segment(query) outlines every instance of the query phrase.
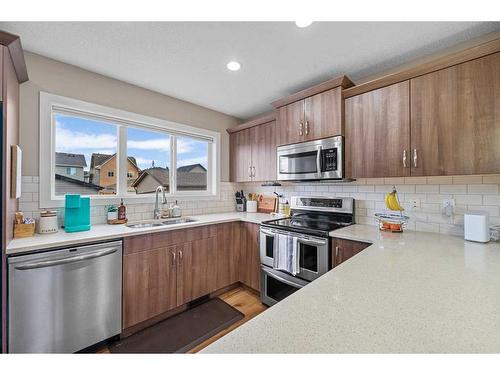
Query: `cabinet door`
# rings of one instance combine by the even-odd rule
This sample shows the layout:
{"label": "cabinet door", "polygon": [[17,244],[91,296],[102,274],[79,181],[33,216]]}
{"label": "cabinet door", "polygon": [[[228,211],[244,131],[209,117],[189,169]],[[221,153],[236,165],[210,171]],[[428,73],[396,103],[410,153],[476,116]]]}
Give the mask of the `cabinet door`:
{"label": "cabinet door", "polygon": [[123,256],[123,329],[127,328],[174,308],[178,305],[176,299],[176,269],[174,257],[176,250],[175,246],[162,248],[134,253]]}
{"label": "cabinet door", "polygon": [[332,258],[333,267],[337,266],[342,263],[349,259],[372,244],[362,242],[333,238],[332,254]]}
{"label": "cabinet door", "polygon": [[343,135],[343,115],[342,92],[340,86],[328,91],[314,95],[305,99],[305,113],[304,134],[306,140],[314,140],[339,135]]}
{"label": "cabinet door", "polygon": [[278,115],[278,145],[283,145],[301,142],[306,140],[304,137],[304,99],[290,104],[279,108]]}
{"label": "cabinet door", "polygon": [[217,254],[216,250],[217,240],[215,236],[178,245],[178,256],[177,277],[178,287],[177,304],[183,304],[210,293],[217,289],[216,284],[216,261]]}
{"label": "cabinet door", "polygon": [[276,180],[277,176],[276,153],[276,122],[274,121],[268,123],[250,128],[252,149],[252,165],[254,174],[252,178],[253,181],[261,181]]}
{"label": "cabinet door", "polygon": [[246,129],[230,135],[230,176],[231,182],[246,182],[251,181],[251,172],[250,174],[252,152],[251,148],[250,129]]}
{"label": "cabinet door", "polygon": [[[409,176],[410,172],[410,138],[409,81],[399,83],[346,99],[345,103],[346,119],[346,168],[347,176],[355,178],[368,177],[386,177]],[[406,162],[402,159],[406,152]]]}
{"label": "cabinet door", "polygon": [[240,222],[235,222],[233,223],[219,224],[217,227],[217,247],[216,245],[217,259],[216,284],[217,289],[223,288],[239,281],[239,246],[241,246],[241,242],[235,242],[235,236],[239,230]]}
{"label": "cabinet door", "polygon": [[259,238],[258,240],[260,225],[249,223],[242,223],[241,242],[240,241],[241,251],[241,257],[240,261],[241,271],[241,282],[255,290],[260,291],[260,265]]}
{"label": "cabinet door", "polygon": [[500,52],[485,57],[428,74],[411,80],[411,139],[412,157],[416,151],[417,158],[416,164],[412,164],[412,175],[451,175],[500,173]]}

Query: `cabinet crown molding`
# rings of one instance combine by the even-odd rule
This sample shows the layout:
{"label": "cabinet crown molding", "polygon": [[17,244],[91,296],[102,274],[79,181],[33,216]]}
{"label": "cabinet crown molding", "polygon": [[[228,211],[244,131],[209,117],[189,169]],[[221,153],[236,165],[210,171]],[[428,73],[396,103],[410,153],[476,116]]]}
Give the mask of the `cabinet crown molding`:
{"label": "cabinet crown molding", "polygon": [[28,74],[23,51],[21,43],[19,36],[5,32],[0,29],[0,45],[3,45],[8,48],[17,78],[19,83],[22,83],[28,81]]}
{"label": "cabinet crown molding", "polygon": [[346,75],[342,75],[337,77],[300,91],[296,93],[283,98],[278,100],[271,103],[275,108],[279,108],[289,104],[300,100],[320,93],[340,86],[344,89],[354,86],[354,84]]}
{"label": "cabinet crown molding", "polygon": [[255,119],[248,121],[238,125],[231,128],[226,129],[226,131],[230,134],[244,130],[252,127],[257,126],[273,121],[275,121],[276,117],[276,113],[273,111],[274,112],[259,117]]}

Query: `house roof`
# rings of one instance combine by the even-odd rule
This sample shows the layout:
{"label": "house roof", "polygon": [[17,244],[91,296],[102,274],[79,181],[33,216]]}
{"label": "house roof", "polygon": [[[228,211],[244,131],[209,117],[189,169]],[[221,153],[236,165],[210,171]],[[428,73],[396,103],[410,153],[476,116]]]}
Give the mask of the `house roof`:
{"label": "house roof", "polygon": [[56,152],[56,165],[63,166],[86,167],[87,165],[84,154],[64,153],[60,152]]}
{"label": "house roof", "polygon": [[81,186],[98,190],[100,190],[104,189],[103,187],[90,183],[80,180],[75,179],[65,176],[59,174],[55,174],[55,179],[68,182]]}
{"label": "house roof", "polygon": [[[114,157],[117,153],[111,154],[92,153],[91,159],[90,168],[98,168]],[[138,169],[137,163],[135,157],[128,156],[128,160]]]}
{"label": "house roof", "polygon": [[197,167],[201,167],[205,172],[206,170],[206,168],[202,165],[198,163],[197,164],[193,164],[179,167],[177,169],[178,172],[189,172],[196,168]]}
{"label": "house roof", "polygon": [[[177,185],[181,187],[197,187],[206,186],[207,182],[207,173],[195,173],[189,172],[200,164],[193,164],[195,165],[184,166],[188,168],[181,167],[177,169]],[[164,186],[169,186],[169,169],[160,167],[153,167],[143,170],[137,179],[132,183],[131,187],[137,187],[146,176],[149,175],[157,181],[159,185]],[[202,167],[205,171],[207,170]]]}
{"label": "house roof", "polygon": [[143,179],[148,175],[149,175],[155,179],[159,184],[160,185],[164,186],[168,186],[169,184],[169,169],[167,168],[157,167],[154,167],[143,170],[137,179],[132,183],[132,187],[134,187],[138,186]]}

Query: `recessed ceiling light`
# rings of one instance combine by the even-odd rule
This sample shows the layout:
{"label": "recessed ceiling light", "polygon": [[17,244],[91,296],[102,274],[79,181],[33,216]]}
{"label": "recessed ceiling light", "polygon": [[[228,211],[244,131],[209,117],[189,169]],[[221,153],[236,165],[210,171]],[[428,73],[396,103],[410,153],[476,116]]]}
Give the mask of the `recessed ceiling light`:
{"label": "recessed ceiling light", "polygon": [[295,22],[296,26],[300,28],[304,28],[310,26],[313,22],[314,21],[302,20],[301,21],[297,21]]}
{"label": "recessed ceiling light", "polygon": [[236,71],[240,70],[241,66],[239,62],[235,61],[231,61],[227,63],[227,69],[228,69],[232,71]]}

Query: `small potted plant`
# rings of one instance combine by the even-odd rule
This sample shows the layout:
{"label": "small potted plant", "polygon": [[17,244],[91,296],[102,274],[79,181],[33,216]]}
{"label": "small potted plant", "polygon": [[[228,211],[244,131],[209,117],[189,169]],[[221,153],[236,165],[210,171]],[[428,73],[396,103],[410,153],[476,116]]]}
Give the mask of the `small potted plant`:
{"label": "small potted plant", "polygon": [[107,219],[108,223],[115,221],[118,219],[118,209],[116,205],[108,205],[107,207],[106,205]]}

